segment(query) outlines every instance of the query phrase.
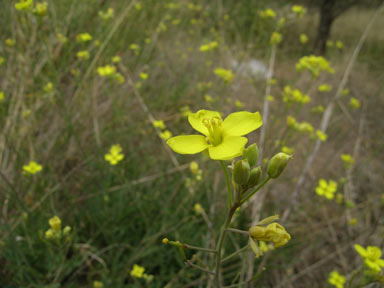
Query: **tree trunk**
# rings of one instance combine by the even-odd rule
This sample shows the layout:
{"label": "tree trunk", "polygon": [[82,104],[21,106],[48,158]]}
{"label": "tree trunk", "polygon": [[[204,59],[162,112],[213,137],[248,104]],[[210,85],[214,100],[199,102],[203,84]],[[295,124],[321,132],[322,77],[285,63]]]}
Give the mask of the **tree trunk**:
{"label": "tree trunk", "polygon": [[323,0],[320,9],[320,17],[317,34],[314,47],[314,52],[319,55],[324,55],[326,51],[327,46],[326,45],[327,40],[329,39],[332,25],[336,17],[335,10],[335,6],[336,0]]}

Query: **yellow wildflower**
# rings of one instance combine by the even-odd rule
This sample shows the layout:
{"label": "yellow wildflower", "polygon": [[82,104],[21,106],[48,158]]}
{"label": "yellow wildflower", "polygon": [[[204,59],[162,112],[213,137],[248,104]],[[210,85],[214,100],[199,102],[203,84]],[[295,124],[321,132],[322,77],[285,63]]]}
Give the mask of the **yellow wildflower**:
{"label": "yellow wildflower", "polygon": [[33,0],[20,0],[20,2],[15,3],[15,5],[14,6],[16,10],[23,11],[28,11],[32,8],[33,4]]}
{"label": "yellow wildflower", "polygon": [[262,124],[262,119],[259,112],[253,113],[244,111],[232,113],[223,121],[219,112],[206,110],[201,110],[195,113],[191,113],[188,117],[190,125],[196,130],[204,135],[184,135],[171,138],[166,142],[174,152],[181,154],[195,154],[208,149],[210,158],[216,160],[228,160],[242,155],[243,151],[248,139],[243,136],[259,128]]}
{"label": "yellow wildflower", "polygon": [[212,41],[214,42],[207,43],[209,44],[201,45],[199,50],[202,52],[204,52],[212,50],[218,47],[218,42],[216,41]]}
{"label": "yellow wildflower", "polygon": [[114,9],[112,8],[107,8],[109,9],[105,12],[101,11],[100,10],[98,14],[101,19],[105,21],[106,21],[114,17]]}
{"label": "yellow wildflower", "polygon": [[194,174],[197,174],[199,171],[199,167],[197,162],[196,161],[192,161],[190,164],[190,168],[189,166],[191,172]]}
{"label": "yellow wildflower", "polygon": [[348,222],[349,225],[354,226],[358,223],[358,222],[357,218],[351,218]]}
{"label": "yellow wildflower", "polygon": [[336,41],[336,47],[341,50],[342,48],[343,50],[344,46],[342,42],[340,41]]}
{"label": "yellow wildflower", "polygon": [[33,13],[41,17],[45,16],[47,11],[48,3],[46,2],[41,3],[37,2],[35,7],[33,11]]}
{"label": "yellow wildflower", "polygon": [[320,141],[325,142],[327,139],[328,135],[323,132],[320,130],[316,130],[316,136]]}
{"label": "yellow wildflower", "polygon": [[121,153],[122,151],[121,145],[117,144],[110,147],[109,153],[105,154],[104,158],[105,158],[106,162],[107,160],[111,165],[115,165],[122,160],[123,160],[124,156],[125,155]]}
{"label": "yellow wildflower", "polygon": [[135,44],[130,44],[129,47],[129,49],[133,51],[135,54],[135,55],[139,55],[140,47],[139,45]]}
{"label": "yellow wildflower", "polygon": [[284,87],[283,97],[283,101],[287,103],[298,103],[305,104],[309,102],[310,102],[311,99],[309,95],[305,94],[298,89],[292,89],[291,86],[288,85]]}
{"label": "yellow wildflower", "polygon": [[341,154],[341,159],[346,167],[350,167],[354,164],[354,160],[352,156],[349,154]]}
{"label": "yellow wildflower", "polygon": [[45,93],[49,93],[53,91],[53,84],[52,82],[48,82],[43,88],[43,90]]}
{"label": "yellow wildflower", "polygon": [[335,270],[331,272],[328,279],[328,283],[336,287],[337,288],[343,288],[346,281],[346,277],[340,274]]}
{"label": "yellow wildflower", "polygon": [[118,63],[121,62],[121,57],[117,55],[118,56],[114,56],[112,59],[113,64],[114,63]]}
{"label": "yellow wildflower", "polygon": [[49,219],[49,224],[52,230],[56,231],[60,231],[61,229],[61,223],[62,225],[61,219],[57,216],[55,216]]}
{"label": "yellow wildflower", "polygon": [[267,101],[272,102],[276,101],[275,100],[274,96],[270,95],[267,96]]}
{"label": "yellow wildflower", "polygon": [[35,174],[39,172],[43,169],[42,165],[39,164],[34,161],[30,161],[28,165],[24,165],[23,168],[23,174]]}
{"label": "yellow wildflower", "polygon": [[302,18],[306,12],[306,8],[302,7],[304,6],[298,5],[293,5],[292,8],[292,12],[295,13],[298,18]]}
{"label": "yellow wildflower", "polygon": [[275,247],[279,247],[285,245],[291,238],[290,234],[287,232],[283,226],[277,223],[272,223],[266,226],[266,227],[259,225],[254,226],[249,229],[249,233],[250,237],[254,240],[257,240],[273,242]]}
{"label": "yellow wildflower", "polygon": [[204,100],[208,103],[212,103],[214,101],[212,97],[213,96],[211,96],[207,94],[207,95],[204,96]]}
{"label": "yellow wildflower", "polygon": [[77,42],[87,42],[92,40],[92,36],[88,33],[80,33],[82,34],[78,34],[76,37]]}
{"label": "yellow wildflower", "polygon": [[9,47],[14,47],[16,43],[16,41],[14,39],[10,38],[9,38],[5,40],[5,44]]}
{"label": "yellow wildflower", "polygon": [[320,179],[316,188],[316,192],[319,196],[323,196],[330,200],[331,199],[333,199],[337,190],[337,182],[330,180],[329,180],[328,184],[327,181],[324,179]]}
{"label": "yellow wildflower", "polygon": [[100,281],[94,281],[93,284],[93,288],[103,288],[104,286],[102,282]]}
{"label": "yellow wildflower", "polygon": [[318,86],[318,91],[321,92],[328,92],[332,91],[333,87],[332,85],[324,84]]}
{"label": "yellow wildflower", "polygon": [[195,204],[194,205],[194,210],[197,215],[200,215],[202,213],[203,209],[201,205],[202,204],[197,203]]}
{"label": "yellow wildflower", "polygon": [[306,34],[302,33],[301,35],[300,33],[300,36],[299,40],[300,38],[300,43],[304,45],[305,44],[308,42],[308,36]]}
{"label": "yellow wildflower", "polygon": [[357,99],[353,97],[350,98],[350,102],[349,104],[352,109],[359,109],[361,106],[360,101]]}
{"label": "yellow wildflower", "polygon": [[273,32],[270,39],[270,43],[271,45],[275,45],[281,43],[282,39],[282,35],[278,32],[274,31],[276,32]]}
{"label": "yellow wildflower", "polygon": [[89,52],[86,50],[82,51],[77,52],[77,58],[80,60],[88,60],[90,56]]}
{"label": "yellow wildflower", "polygon": [[4,100],[5,96],[4,92],[0,91],[0,102],[2,102]]}
{"label": "yellow wildflower", "polygon": [[135,265],[134,263],[133,268],[130,273],[131,276],[135,278],[142,278],[145,270],[145,268],[136,264]]}
{"label": "yellow wildflower", "polygon": [[113,76],[116,72],[116,67],[112,65],[108,65],[104,66],[98,67],[97,71],[100,76],[103,77],[108,77]]}
{"label": "yellow wildflower", "polygon": [[281,150],[283,152],[287,154],[292,155],[294,154],[294,148],[286,147],[288,146],[283,146]]}
{"label": "yellow wildflower", "polygon": [[382,253],[381,249],[379,247],[373,246],[369,246],[366,248],[364,248],[358,244],[355,244],[354,247],[355,249],[360,255],[364,261],[365,265],[371,270],[374,272],[380,273],[382,268],[384,268],[384,259],[381,259]]}
{"label": "yellow wildflower", "polygon": [[238,100],[235,101],[235,105],[237,108],[241,108],[245,106],[246,105],[242,102]]}
{"label": "yellow wildflower", "polygon": [[269,8],[264,10],[263,10],[259,12],[260,17],[264,19],[269,18],[273,19],[274,18],[276,17],[276,12],[273,10]]}
{"label": "yellow wildflower", "polygon": [[48,239],[49,240],[54,238],[56,234],[54,230],[50,229],[49,229],[45,232],[45,236],[47,240]]}
{"label": "yellow wildflower", "polygon": [[157,128],[164,129],[167,127],[165,126],[164,121],[160,120],[156,120],[153,122],[153,126]]}
{"label": "yellow wildflower", "polygon": [[165,140],[167,140],[171,138],[172,137],[172,133],[168,130],[166,130],[160,133],[160,137]]}
{"label": "yellow wildflower", "polygon": [[125,79],[123,75],[119,73],[117,73],[113,75],[114,80],[119,84],[123,84],[125,81]]}
{"label": "yellow wildflower", "polygon": [[0,55],[0,67],[5,61],[4,57],[1,57]]}
{"label": "yellow wildflower", "polygon": [[146,44],[149,44],[153,41],[149,38],[146,38],[145,41]]}
{"label": "yellow wildflower", "polygon": [[148,74],[143,72],[144,73],[140,73],[140,77],[143,81],[144,80],[148,79],[149,75]]}
{"label": "yellow wildflower", "polygon": [[313,113],[322,113],[326,110],[325,109],[323,105],[319,105],[317,106],[312,108],[311,111]]}
{"label": "yellow wildflower", "polygon": [[192,112],[189,107],[190,106],[184,106],[180,108],[180,112],[182,117],[188,117]]}
{"label": "yellow wildflower", "polygon": [[318,77],[320,73],[320,72],[325,71],[332,74],[334,73],[334,69],[330,66],[330,64],[324,57],[320,56],[311,55],[309,56],[305,56],[299,59],[298,63],[296,64],[296,68],[299,72],[304,70],[306,69],[310,71],[312,73],[313,77]]}
{"label": "yellow wildflower", "polygon": [[214,70],[214,74],[220,77],[224,80],[225,83],[229,83],[233,80],[234,76],[233,72],[230,70],[229,70],[222,68],[217,68]]}
{"label": "yellow wildflower", "polygon": [[341,95],[341,96],[345,96],[349,95],[350,91],[348,88],[346,88],[342,90]]}

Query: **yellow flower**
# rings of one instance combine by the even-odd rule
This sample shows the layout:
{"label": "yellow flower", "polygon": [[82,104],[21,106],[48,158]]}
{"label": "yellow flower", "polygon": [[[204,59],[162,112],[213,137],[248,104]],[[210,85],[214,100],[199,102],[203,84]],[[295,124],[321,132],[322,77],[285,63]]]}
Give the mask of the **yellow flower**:
{"label": "yellow flower", "polygon": [[291,238],[290,234],[287,232],[283,226],[277,223],[272,223],[266,226],[266,227],[259,225],[254,226],[249,229],[249,235],[255,240],[257,240],[273,242],[275,247],[279,247],[285,245]]}
{"label": "yellow flower", "polygon": [[143,80],[149,79],[148,78],[149,75],[146,73],[140,73],[140,78]]}
{"label": "yellow flower", "polygon": [[319,105],[317,106],[312,108],[311,111],[313,113],[322,113],[326,110],[325,109],[323,105]]}
{"label": "yellow flower", "polygon": [[43,169],[42,165],[39,164],[34,161],[30,161],[28,165],[24,165],[23,168],[23,173],[26,174],[35,174],[39,172]]}
{"label": "yellow flower", "polygon": [[294,151],[294,148],[290,148],[286,146],[283,146],[281,150],[283,152],[290,155],[293,155]]}
{"label": "yellow flower", "polygon": [[278,32],[273,32],[270,39],[270,44],[273,45],[279,44],[282,40],[282,35]]}
{"label": "yellow flower", "polygon": [[129,47],[129,49],[133,51],[135,54],[136,55],[138,55],[140,50],[140,46],[136,44],[130,44]]}
{"label": "yellow flower", "polygon": [[115,165],[122,160],[123,160],[124,156],[125,155],[121,153],[122,151],[122,149],[120,145],[118,144],[116,145],[114,145],[110,147],[109,153],[105,154],[104,158],[105,158],[106,162],[107,160],[111,165]]}
{"label": "yellow flower", "polygon": [[237,108],[241,108],[245,106],[246,105],[242,102],[238,100],[235,101],[235,105]]}
{"label": "yellow flower", "polygon": [[218,47],[218,42],[216,41],[212,41],[214,42],[207,43],[209,44],[201,45],[199,50],[202,52],[206,52],[214,49]]}
{"label": "yellow flower", "polygon": [[269,102],[274,102],[275,100],[274,96],[270,95],[269,96],[268,94],[267,99]]}
{"label": "yellow flower", "polygon": [[308,41],[308,36],[306,34],[302,33],[301,35],[300,33],[300,43],[302,44],[306,44]]}
{"label": "yellow flower", "polygon": [[330,180],[329,180],[328,184],[327,181],[324,179],[320,179],[317,186],[315,191],[319,196],[323,196],[330,200],[331,199],[333,199],[337,190],[337,182]]}
{"label": "yellow flower", "polygon": [[76,37],[77,42],[87,42],[92,40],[92,36],[88,33],[80,33],[82,34],[78,34]]}
{"label": "yellow flower", "polygon": [[283,101],[287,103],[298,103],[305,104],[311,101],[311,99],[309,95],[305,94],[298,89],[292,89],[291,86],[288,85],[284,87],[283,97]]}
{"label": "yellow flower", "polygon": [[165,140],[167,140],[171,138],[172,137],[172,133],[168,130],[166,130],[160,133],[160,137]]}
{"label": "yellow flower", "polygon": [[259,13],[260,17],[264,19],[267,18],[275,18],[276,16],[276,12],[273,10],[269,8],[268,9],[260,11]]}
{"label": "yellow flower", "polygon": [[211,97],[213,96],[208,95],[207,93],[204,97],[204,99],[207,103],[211,103],[215,100]]}
{"label": "yellow flower", "polygon": [[351,218],[348,222],[349,225],[354,226],[358,223],[358,222],[357,218]]}
{"label": "yellow flower", "polygon": [[334,73],[334,69],[330,66],[330,64],[324,57],[320,56],[311,55],[309,56],[305,56],[299,59],[299,61],[296,65],[296,68],[298,72],[302,71],[306,69],[310,71],[311,72],[313,77],[318,77],[320,73],[320,72],[325,71],[332,74]]}
{"label": "yellow flower", "polygon": [[4,92],[0,91],[0,102],[2,102],[4,100],[5,96]]}
{"label": "yellow flower", "polygon": [[45,86],[44,84],[43,90],[45,93],[49,93],[52,92],[53,88],[53,84],[52,82],[48,82]]}
{"label": "yellow flower", "polygon": [[202,213],[203,209],[201,205],[202,204],[197,203],[195,204],[194,205],[194,210],[197,215],[200,215]]}
{"label": "yellow flower", "polygon": [[5,61],[4,57],[1,57],[0,55],[0,67]]}
{"label": "yellow flower", "polygon": [[233,71],[222,68],[217,68],[214,70],[214,74],[222,78],[226,84],[232,81],[234,77]]}
{"label": "yellow flower", "polygon": [[327,139],[328,135],[323,132],[320,130],[316,130],[316,136],[320,141],[325,142]]}
{"label": "yellow flower", "polygon": [[166,127],[163,120],[156,120],[153,122],[153,126],[157,128],[163,129],[167,128]]}
{"label": "yellow flower", "polygon": [[351,167],[354,163],[354,161],[353,157],[349,154],[341,154],[341,156],[340,156],[342,161],[343,161],[345,166],[347,167]]}
{"label": "yellow flower", "polygon": [[89,52],[86,50],[82,51],[77,52],[77,58],[80,60],[88,60],[90,56]]}
{"label": "yellow flower", "polygon": [[131,276],[135,278],[142,278],[145,270],[145,268],[136,264],[134,264],[133,268],[130,273]]}
{"label": "yellow flower", "polygon": [[26,11],[30,10],[33,5],[33,0],[20,0],[20,2],[14,4],[15,8],[15,9],[21,11],[25,10]]}
{"label": "yellow flower", "polygon": [[98,67],[97,71],[100,76],[103,77],[108,77],[113,76],[116,72],[116,67],[112,65],[108,65],[104,66]]}
{"label": "yellow flower", "polygon": [[355,244],[354,247],[355,249],[360,255],[363,259],[366,266],[373,271],[379,273],[381,272],[381,268],[384,268],[384,259],[381,259],[382,252],[380,248],[375,246],[369,246],[366,248],[364,248],[358,244]]}
{"label": "yellow flower", "polygon": [[336,41],[336,47],[341,50],[342,49],[344,48],[343,43],[340,41]]}
{"label": "yellow flower", "polygon": [[331,272],[328,279],[328,283],[336,287],[337,288],[343,288],[346,281],[346,277],[340,274],[335,270]]}
{"label": "yellow flower", "polygon": [[112,60],[113,63],[117,63],[121,62],[121,57],[117,55],[113,57]]}
{"label": "yellow flower", "polygon": [[61,229],[61,219],[57,216],[55,216],[49,219],[49,224],[52,230],[56,231],[60,231]]}
{"label": "yellow flower", "polygon": [[248,141],[246,137],[241,137],[259,128],[262,124],[262,119],[259,112],[253,113],[244,111],[232,113],[223,121],[219,112],[206,110],[201,110],[195,113],[191,113],[188,117],[190,125],[196,130],[204,135],[187,135],[177,136],[169,139],[167,143],[174,152],[181,154],[195,154],[208,149],[210,158],[216,160],[228,160],[242,155],[245,146]]}
{"label": "yellow flower", "polygon": [[357,99],[353,97],[350,98],[350,102],[349,104],[352,109],[359,109],[361,106],[360,101]]}
{"label": "yellow flower", "polygon": [[109,9],[105,12],[101,11],[100,10],[98,14],[101,19],[105,21],[106,21],[114,17],[114,9],[112,8],[107,8]]}
{"label": "yellow flower", "polygon": [[16,42],[14,39],[9,38],[5,40],[5,44],[9,47],[11,47],[15,46]]}
{"label": "yellow flower", "polygon": [[93,284],[93,288],[103,288],[104,286],[102,282],[100,281],[94,281]]}
{"label": "yellow flower", "polygon": [[190,164],[190,168],[189,166],[191,172],[194,174],[197,174],[199,171],[199,166],[197,162],[196,161],[192,161]]}
{"label": "yellow flower", "polygon": [[318,87],[318,91],[321,92],[328,92],[332,91],[333,87],[331,86],[333,85],[323,84],[319,86]]}
{"label": "yellow flower", "polygon": [[302,18],[306,12],[306,10],[303,6],[299,5],[293,5],[292,8],[292,12],[294,12],[298,18]]}
{"label": "yellow flower", "polygon": [[49,240],[54,238],[56,233],[55,232],[54,230],[50,229],[48,229],[45,233],[46,240],[47,239]]}
{"label": "yellow flower", "polygon": [[36,3],[36,5],[33,11],[33,13],[37,15],[42,17],[46,15],[48,4],[47,2],[42,2],[44,3]]}
{"label": "yellow flower", "polygon": [[180,112],[182,117],[188,117],[192,112],[189,107],[190,106],[184,106],[180,108]]}

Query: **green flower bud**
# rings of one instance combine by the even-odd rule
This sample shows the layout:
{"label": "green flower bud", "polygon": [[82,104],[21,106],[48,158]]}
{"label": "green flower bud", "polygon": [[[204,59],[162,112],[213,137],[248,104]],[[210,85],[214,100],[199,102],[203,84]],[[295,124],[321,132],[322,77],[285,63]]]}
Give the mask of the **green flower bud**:
{"label": "green flower bud", "polygon": [[257,185],[258,184],[260,180],[262,175],[262,171],[260,167],[256,167],[258,168],[253,168],[250,173],[250,176],[247,184],[249,187],[253,187]]}
{"label": "green flower bud", "polygon": [[239,160],[235,165],[233,172],[233,178],[236,184],[243,185],[247,184],[248,180],[250,176],[250,166],[247,160]]}
{"label": "green flower bud", "polygon": [[281,152],[272,157],[269,162],[267,168],[267,172],[270,178],[278,178],[285,168],[288,162],[288,161],[293,157],[285,153]]}
{"label": "green flower bud", "polygon": [[256,143],[249,145],[244,151],[243,156],[244,161],[245,160],[248,160],[248,162],[250,166],[251,167],[255,165],[256,165],[258,159],[259,153],[258,148]]}

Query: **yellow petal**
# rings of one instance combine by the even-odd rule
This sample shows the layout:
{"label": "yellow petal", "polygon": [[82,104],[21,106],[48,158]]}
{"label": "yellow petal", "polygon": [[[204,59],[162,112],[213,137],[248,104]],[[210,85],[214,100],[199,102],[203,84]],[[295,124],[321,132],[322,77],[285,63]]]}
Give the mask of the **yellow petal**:
{"label": "yellow petal", "polygon": [[181,135],[183,136],[178,136],[170,138],[167,142],[171,149],[177,153],[182,154],[195,154],[200,152],[204,150],[209,147],[209,145],[205,139],[205,137],[201,135]]}
{"label": "yellow petal", "polygon": [[244,137],[234,136],[226,136],[228,137],[224,137],[223,142],[216,146],[210,146],[209,149],[209,154],[211,159],[218,160],[229,160],[242,155],[243,153],[244,148],[248,140],[248,139]]}
{"label": "yellow petal", "polygon": [[222,124],[223,134],[233,136],[242,136],[247,134],[259,128],[262,124],[262,118],[259,112],[253,113],[245,111],[239,111],[241,112],[236,112],[229,115],[225,119]]}
{"label": "yellow petal", "polygon": [[367,253],[365,249],[360,245],[359,244],[355,244],[354,247],[357,252],[363,257],[366,257]]}
{"label": "yellow petal", "polygon": [[208,130],[204,125],[202,121],[203,119],[208,118],[212,118],[217,117],[221,119],[221,117],[220,113],[216,111],[204,110],[199,110],[198,112],[194,113],[190,113],[188,116],[188,120],[191,126],[197,131],[207,136],[209,135]]}

